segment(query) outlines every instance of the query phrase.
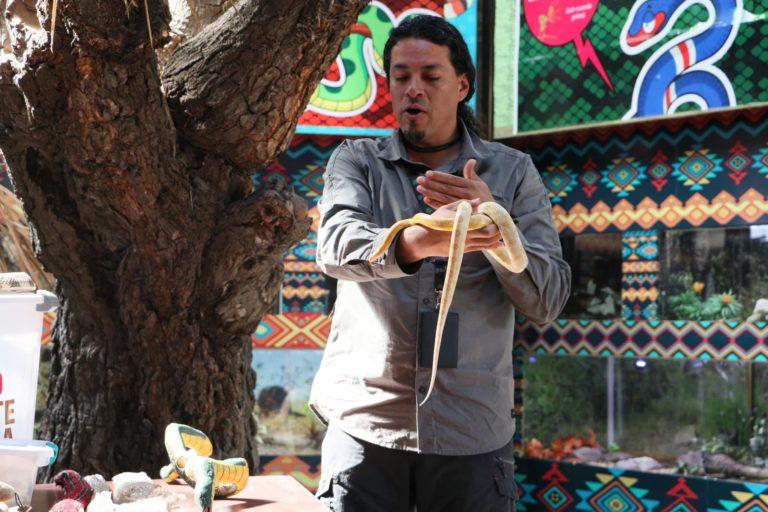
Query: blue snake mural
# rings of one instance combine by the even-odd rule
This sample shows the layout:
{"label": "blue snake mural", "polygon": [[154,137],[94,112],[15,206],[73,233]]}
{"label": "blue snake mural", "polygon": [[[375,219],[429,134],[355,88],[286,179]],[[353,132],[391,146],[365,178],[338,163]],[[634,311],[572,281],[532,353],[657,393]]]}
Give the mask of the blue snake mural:
{"label": "blue snake mural", "polygon": [[684,103],[693,103],[703,110],[721,107],[735,106],[736,100],[731,81],[715,64],[728,52],[738,32],[741,22],[753,20],[754,16],[743,9],[742,0],[637,0],[631,9],[626,23],[622,29],[620,42],[622,50],[629,55],[639,54],[662,40],[670,31],[679,17],[694,4],[699,4],[707,10],[709,18],[670,40],[652,54],[643,67],[635,83],[630,110],[625,114],[624,119],[672,113]]}

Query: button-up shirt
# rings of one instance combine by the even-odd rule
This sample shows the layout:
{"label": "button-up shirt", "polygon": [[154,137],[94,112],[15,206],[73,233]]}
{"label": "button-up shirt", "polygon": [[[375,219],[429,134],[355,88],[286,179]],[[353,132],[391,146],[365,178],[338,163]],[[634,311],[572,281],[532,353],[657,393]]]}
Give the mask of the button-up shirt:
{"label": "button-up shirt", "polygon": [[516,222],[530,264],[523,273],[514,274],[481,252],[465,253],[451,309],[459,314],[458,359],[457,368],[439,368],[431,398],[419,407],[429,383],[431,368],[419,366],[417,346],[420,311],[435,310],[435,264],[428,260],[405,268],[397,263],[394,243],[376,263],[367,262],[372,252],[384,239],[390,226],[421,211],[413,182],[414,176],[426,172],[427,166],[410,160],[397,131],[389,138],[346,140],[333,153],[326,168],[318,234],[317,261],[324,273],[339,279],[331,329],[320,368],[314,380],[309,405],[323,422],[333,421],[351,436],[385,447],[442,455],[468,455],[492,451],[509,442],[514,432],[514,392],[512,356],[516,309],[535,322],[549,322],[558,316],[570,291],[570,267],[564,262],[545,187],[529,156],[498,143],[485,141],[462,125],[462,142],[458,157],[435,171],[460,172],[468,158],[477,159],[476,173],[487,183],[494,199],[508,210]]}

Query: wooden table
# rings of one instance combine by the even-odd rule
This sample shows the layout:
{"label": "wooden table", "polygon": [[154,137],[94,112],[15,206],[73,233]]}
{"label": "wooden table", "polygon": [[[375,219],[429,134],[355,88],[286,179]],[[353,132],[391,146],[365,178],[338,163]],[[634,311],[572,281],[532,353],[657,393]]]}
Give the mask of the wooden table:
{"label": "wooden table", "polygon": [[[216,499],[212,510],[220,512],[250,511],[261,512],[327,512],[326,508],[322,506],[314,496],[293,478],[289,476],[279,475],[250,477],[246,488],[241,492],[227,499]],[[47,512],[57,499],[58,492],[56,486],[52,484],[39,484],[35,488],[32,506],[35,512]],[[174,492],[184,495],[185,500],[182,506],[173,510],[180,512],[194,512],[193,488],[182,484],[169,485]],[[155,480],[158,485],[167,485],[161,481]]]}

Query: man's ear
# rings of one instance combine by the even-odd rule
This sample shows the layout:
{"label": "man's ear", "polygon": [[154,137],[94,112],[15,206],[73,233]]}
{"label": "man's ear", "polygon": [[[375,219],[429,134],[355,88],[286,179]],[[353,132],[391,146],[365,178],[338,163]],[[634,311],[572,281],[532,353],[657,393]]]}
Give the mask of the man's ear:
{"label": "man's ear", "polygon": [[463,101],[467,96],[469,92],[469,82],[467,78],[466,74],[460,74],[459,77],[459,89],[460,95],[459,102]]}

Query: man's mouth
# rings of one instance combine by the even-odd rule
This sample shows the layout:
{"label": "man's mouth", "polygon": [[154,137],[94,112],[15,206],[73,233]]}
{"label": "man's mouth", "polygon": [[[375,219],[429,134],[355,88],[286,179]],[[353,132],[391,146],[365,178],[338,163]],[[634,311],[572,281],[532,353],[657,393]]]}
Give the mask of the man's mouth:
{"label": "man's mouth", "polygon": [[426,112],[423,108],[415,106],[411,106],[404,111],[405,114],[410,117],[416,117],[421,114],[425,114]]}

